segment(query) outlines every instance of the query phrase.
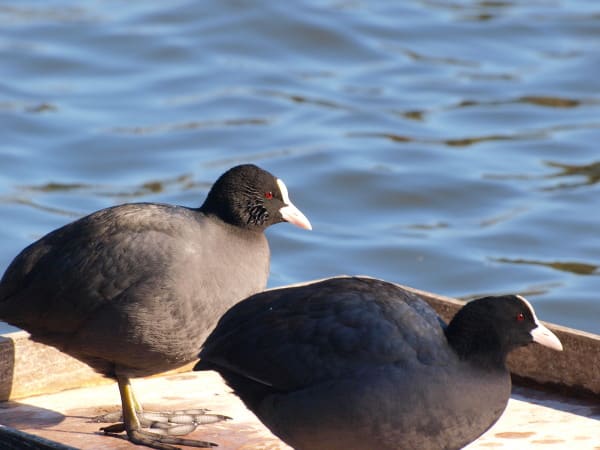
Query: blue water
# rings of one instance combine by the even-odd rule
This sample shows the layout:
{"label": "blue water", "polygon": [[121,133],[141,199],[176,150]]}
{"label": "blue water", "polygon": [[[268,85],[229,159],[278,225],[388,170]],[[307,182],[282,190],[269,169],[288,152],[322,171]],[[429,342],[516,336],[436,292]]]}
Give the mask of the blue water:
{"label": "blue water", "polygon": [[529,297],[542,319],[600,334],[600,75],[600,3],[580,0],[488,1],[451,0],[246,2],[238,0],[206,2],[50,1],[9,0],[0,4],[0,273],[23,247],[62,224],[102,207],[130,201],[154,201],[199,206],[213,180],[231,165],[254,161],[284,179],[296,204],[313,221],[312,233],[281,224],[268,230],[272,251],[271,286],[341,274],[368,274],[442,294],[467,298],[484,294],[517,292]]}

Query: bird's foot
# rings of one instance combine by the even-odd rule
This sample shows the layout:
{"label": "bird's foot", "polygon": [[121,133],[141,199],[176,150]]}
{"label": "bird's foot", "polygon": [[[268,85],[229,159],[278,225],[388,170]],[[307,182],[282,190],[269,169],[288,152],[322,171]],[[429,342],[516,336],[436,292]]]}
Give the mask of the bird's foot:
{"label": "bird's foot", "polygon": [[[182,435],[187,434],[195,430],[197,426],[202,425],[215,423],[226,420],[230,420],[231,417],[218,414],[210,414],[204,409],[189,409],[183,410],[160,412],[137,412],[136,414],[141,426],[153,430],[170,430],[169,435]],[[94,422],[105,423],[121,422],[123,420],[121,412],[113,412],[96,417],[92,419]],[[117,423],[103,428],[102,430],[112,433],[116,433],[125,431],[124,423]]]}
{"label": "bird's foot", "polygon": [[[151,432],[139,429],[140,430],[131,430],[127,431],[127,437],[129,441],[135,444],[141,445],[160,450],[181,450],[176,445],[181,445],[202,448],[210,448],[217,447],[218,444],[206,441],[202,441],[175,437],[168,435],[166,430],[162,430],[158,429],[157,432]],[[112,427],[107,427],[102,429],[108,436],[118,436],[113,432],[107,430]]]}
{"label": "bird's foot", "polygon": [[[203,409],[190,409],[165,412],[136,412],[140,425],[147,430],[133,430],[128,433],[129,441],[160,449],[171,450],[177,448],[167,444],[185,445],[203,448],[213,447],[217,445],[211,442],[177,438],[174,436],[181,436],[193,432],[200,425],[209,424],[231,419],[227,416],[216,414],[209,414]],[[113,435],[127,431],[124,423],[120,412],[113,412],[92,419],[96,422],[107,423],[118,422],[100,429],[105,433]]]}

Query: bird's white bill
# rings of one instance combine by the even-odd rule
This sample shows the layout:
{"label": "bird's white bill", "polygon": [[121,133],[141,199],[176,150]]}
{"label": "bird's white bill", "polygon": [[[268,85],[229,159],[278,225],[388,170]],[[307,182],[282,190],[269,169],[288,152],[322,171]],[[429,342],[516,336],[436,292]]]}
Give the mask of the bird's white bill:
{"label": "bird's white bill", "polygon": [[557,336],[553,333],[546,327],[539,322],[536,328],[532,329],[530,333],[533,338],[533,341],[539,344],[558,351],[562,351],[563,347],[560,341]]}
{"label": "bird's white bill", "polygon": [[284,220],[297,226],[304,229],[312,230],[312,225],[303,213],[292,204],[290,203],[279,210]]}
{"label": "bird's white bill", "polygon": [[303,213],[293,205],[289,198],[288,190],[285,184],[281,179],[277,179],[277,184],[280,190],[282,197],[283,201],[286,206],[282,207],[279,211],[282,216],[284,220],[297,226],[304,229],[312,230],[312,225]]}

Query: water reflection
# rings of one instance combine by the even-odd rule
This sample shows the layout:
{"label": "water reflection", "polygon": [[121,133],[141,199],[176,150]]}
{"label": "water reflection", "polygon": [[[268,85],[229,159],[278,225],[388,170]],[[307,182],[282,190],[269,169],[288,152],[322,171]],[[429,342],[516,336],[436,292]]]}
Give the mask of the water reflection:
{"label": "water reflection", "polygon": [[462,72],[457,75],[463,78],[476,81],[476,80],[487,81],[516,81],[520,78],[516,74],[506,73],[492,73],[470,72]]}
{"label": "water reflection", "polygon": [[14,3],[11,5],[0,5],[0,22],[8,26],[13,26],[17,24],[36,22],[46,22],[48,21],[62,23],[68,23],[94,19],[90,12],[80,7],[75,7],[65,6],[58,8],[54,6],[25,6]]}
{"label": "water reflection", "polygon": [[531,265],[542,266],[561,271],[568,272],[579,275],[598,275],[598,266],[592,264],[567,261],[569,262],[555,261],[547,262],[535,260],[503,258],[491,258],[492,261],[502,263]]}
{"label": "water reflection", "polygon": [[42,211],[69,217],[80,217],[84,213],[49,206],[42,201],[29,198],[29,194],[84,193],[95,196],[114,198],[121,202],[132,201],[150,195],[154,195],[172,191],[177,192],[194,189],[207,191],[212,183],[196,182],[191,174],[183,174],[176,177],[159,180],[151,180],[126,188],[110,185],[97,185],[81,183],[65,183],[51,182],[39,185],[23,185],[18,187],[20,194],[0,197],[0,204],[14,204],[27,206]]}
{"label": "water reflection", "polygon": [[31,113],[37,113],[54,112],[58,110],[57,106],[51,103],[44,102],[38,103],[31,103],[16,101],[6,102],[8,101],[2,101],[0,104],[0,110],[8,111],[12,111],[17,110],[26,112]]}
{"label": "water reflection", "polygon": [[600,104],[600,100],[595,98],[579,99],[565,97],[530,95],[526,95],[515,99],[501,100],[486,102],[470,102],[468,105],[463,102],[459,107],[470,106],[478,106],[482,105],[489,106],[495,106],[511,104],[527,104],[549,108],[575,108],[584,105],[589,105]]}
{"label": "water reflection", "polygon": [[441,142],[447,146],[456,147],[464,147],[469,146],[480,143],[494,141],[498,141],[515,140],[527,138],[533,138],[538,137],[537,133],[520,134],[510,135],[493,135],[483,136],[469,137],[453,139],[447,139]]}
{"label": "water reflection", "polygon": [[[436,108],[399,111],[392,111],[392,113],[406,119],[422,122],[426,121],[427,117],[436,114],[445,113],[472,108],[490,109],[509,105],[524,104],[544,108],[567,109],[600,104],[600,99],[594,98],[585,98],[579,99],[575,98],[551,96],[526,95],[517,98],[486,100],[479,100],[465,99],[450,105],[443,105]],[[530,134],[526,133],[515,136],[491,136],[480,138],[472,138],[461,140],[449,140],[446,145],[468,145],[487,140],[500,140],[527,137],[538,137],[545,133],[578,126],[589,127],[596,127],[598,124],[575,124],[573,125],[561,125],[545,130],[540,130]],[[463,73],[460,75],[471,79],[500,80],[515,80],[514,76],[507,74],[499,74]]]}
{"label": "water reflection", "polygon": [[549,161],[544,164],[550,167],[559,168],[559,172],[548,176],[545,178],[556,178],[577,176],[578,177],[584,177],[584,181],[568,183],[561,183],[545,190],[552,190],[566,188],[573,188],[597,184],[600,179],[600,161],[594,162],[589,164],[577,165],[566,164],[552,161]]}
{"label": "water reflection", "polygon": [[580,101],[575,99],[563,98],[547,96],[525,96],[521,97],[514,102],[519,103],[527,103],[532,104],[538,106],[558,108],[573,108],[581,105],[583,103]]}
{"label": "water reflection", "polygon": [[94,186],[82,183],[66,183],[51,182],[40,185],[23,185],[18,187],[22,191],[47,192],[65,192],[90,189]]}
{"label": "water reflection", "polygon": [[516,294],[521,295],[527,298],[530,297],[544,295],[563,286],[563,283],[555,282],[529,286],[516,292],[504,291],[485,291],[457,297],[462,300],[467,301],[483,297],[490,296],[503,295]]}
{"label": "water reflection", "polygon": [[477,67],[481,65],[476,61],[462,60],[457,58],[443,57],[432,56],[423,54],[409,49],[404,48],[400,48],[396,50],[398,50],[402,53],[415,61],[427,62],[428,63],[456,66]]}
{"label": "water reflection", "polygon": [[[396,142],[404,143],[409,142],[417,142],[427,144],[440,144],[451,147],[467,147],[486,142],[501,141],[511,141],[541,139],[546,139],[557,133],[579,130],[600,128],[600,123],[583,123],[579,124],[572,124],[558,125],[509,134],[494,134],[475,136],[468,136],[459,138],[437,139],[414,137],[394,133],[376,132],[352,132],[346,133],[346,137],[383,138]],[[423,117],[424,112],[420,112],[420,117]]]}
{"label": "water reflection", "polygon": [[414,110],[410,111],[407,111],[396,113],[407,119],[419,121],[423,121],[426,113],[426,111],[418,110]]}
{"label": "water reflection", "polygon": [[[439,107],[428,110],[418,111],[418,119],[422,121],[423,115],[475,107],[485,108],[502,106],[514,104],[526,104],[546,108],[574,108],[585,105],[588,106],[600,104],[600,99],[594,98],[588,98],[580,99],[564,97],[550,96],[526,95],[515,98],[487,100],[479,100],[465,99],[453,104]],[[468,74],[464,73],[470,77],[491,80],[513,80],[514,76],[507,74]],[[409,112],[404,112],[403,116]]]}
{"label": "water reflection", "polygon": [[372,138],[370,137],[379,138],[384,138],[394,142],[399,142],[404,143],[408,142],[419,141],[419,140],[408,136],[391,133],[371,133],[367,132],[363,133],[357,132],[350,132],[345,135],[351,138],[355,137]]}
{"label": "water reflection", "polygon": [[143,197],[152,194],[162,193],[169,191],[180,192],[193,189],[206,189],[210,188],[210,183],[201,183],[194,181],[191,174],[184,174],[173,178],[158,180],[152,180],[145,182],[140,185],[132,187],[128,190],[116,192],[112,191],[106,192],[101,192],[99,195],[124,199],[133,199]]}
{"label": "water reflection", "polygon": [[270,120],[263,118],[236,118],[232,119],[199,121],[188,121],[179,123],[165,124],[160,124],[145,126],[124,126],[112,128],[108,131],[117,134],[147,135],[151,134],[187,131],[197,129],[246,126],[264,126],[270,124]]}
{"label": "water reflection", "polygon": [[510,221],[528,211],[530,209],[526,207],[516,207],[506,212],[502,212],[489,218],[485,218],[480,221],[480,226],[483,228],[497,225],[506,222]]}
{"label": "water reflection", "polygon": [[27,206],[39,211],[47,212],[55,215],[68,217],[73,218],[81,217],[83,213],[50,206],[46,205],[36,202],[31,199],[25,197],[9,196],[0,197],[0,204],[14,204]]}
{"label": "water reflection", "polygon": [[26,111],[32,113],[36,113],[53,112],[58,110],[58,109],[55,105],[48,103],[42,103],[29,107],[26,108]]}
{"label": "water reflection", "polygon": [[261,90],[256,93],[266,97],[273,97],[285,99],[297,104],[309,104],[329,109],[344,110],[350,110],[350,108],[333,101],[325,99],[305,96],[298,94],[293,94],[280,91],[268,90]]}
{"label": "water reflection", "polygon": [[438,139],[433,139],[413,137],[392,133],[351,132],[346,134],[347,137],[380,138],[384,138],[397,143],[417,142],[427,144],[442,144],[451,147],[466,147],[485,142],[526,139],[530,139],[542,137],[544,133],[538,132],[534,132],[511,135],[504,135],[496,134],[462,138]]}
{"label": "water reflection", "polygon": [[419,230],[432,230],[445,229],[450,227],[450,224],[446,222],[435,222],[433,223],[419,223],[407,225],[406,228],[410,229]]}

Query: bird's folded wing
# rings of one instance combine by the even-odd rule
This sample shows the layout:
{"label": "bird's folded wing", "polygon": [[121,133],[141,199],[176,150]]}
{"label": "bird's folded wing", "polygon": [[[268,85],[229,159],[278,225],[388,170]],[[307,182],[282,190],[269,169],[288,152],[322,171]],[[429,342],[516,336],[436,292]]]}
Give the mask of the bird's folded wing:
{"label": "bird's folded wing", "polygon": [[358,374],[362,371],[390,365],[405,366],[416,364],[443,364],[447,358],[444,334],[437,315],[423,300],[395,285],[377,280],[345,277],[332,279],[300,287],[266,291],[236,305],[224,316],[204,345],[200,357],[208,366],[216,365],[277,389],[296,389],[319,380],[333,379]]}

